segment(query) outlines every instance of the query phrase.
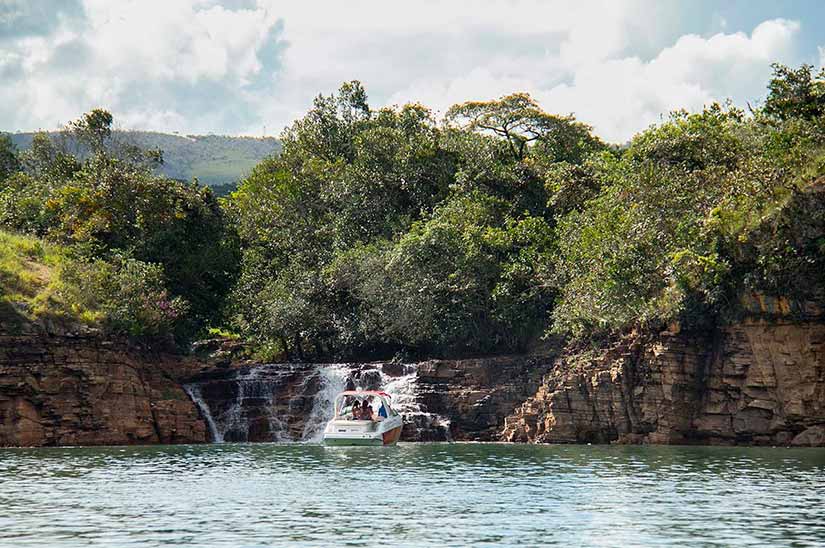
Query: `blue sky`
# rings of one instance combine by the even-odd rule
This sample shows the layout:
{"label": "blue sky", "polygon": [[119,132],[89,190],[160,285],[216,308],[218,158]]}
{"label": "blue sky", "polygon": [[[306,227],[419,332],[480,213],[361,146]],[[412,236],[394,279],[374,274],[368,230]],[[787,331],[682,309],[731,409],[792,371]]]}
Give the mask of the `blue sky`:
{"label": "blue sky", "polygon": [[455,102],[491,98],[515,91],[529,91],[548,112],[573,113],[609,141],[622,142],[675,108],[696,110],[713,101],[729,99],[740,105],[763,98],[771,62],[822,64],[825,54],[825,1],[815,0],[535,0],[413,1],[151,0],[0,0],[0,131],[52,129],[97,106],[110,109],[121,127],[186,133],[275,134],[306,110],[316,94],[333,92],[343,80],[363,80],[374,107],[418,101],[442,113]]}

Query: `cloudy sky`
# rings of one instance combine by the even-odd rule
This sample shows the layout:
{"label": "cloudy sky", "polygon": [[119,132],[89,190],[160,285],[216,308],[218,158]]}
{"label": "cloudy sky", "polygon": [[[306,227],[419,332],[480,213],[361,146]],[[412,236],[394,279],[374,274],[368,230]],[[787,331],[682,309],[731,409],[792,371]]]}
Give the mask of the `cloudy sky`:
{"label": "cloudy sky", "polygon": [[825,0],[453,0],[337,0],[0,0],[0,131],[52,129],[97,106],[110,109],[121,127],[185,133],[275,134],[306,110],[315,94],[332,92],[344,80],[359,79],[365,84],[373,107],[418,101],[442,113],[455,102],[496,97],[514,91],[528,91],[550,112],[573,113],[609,141],[621,142],[675,108],[699,109],[710,101],[730,98],[740,105],[762,99],[771,62],[825,64]]}

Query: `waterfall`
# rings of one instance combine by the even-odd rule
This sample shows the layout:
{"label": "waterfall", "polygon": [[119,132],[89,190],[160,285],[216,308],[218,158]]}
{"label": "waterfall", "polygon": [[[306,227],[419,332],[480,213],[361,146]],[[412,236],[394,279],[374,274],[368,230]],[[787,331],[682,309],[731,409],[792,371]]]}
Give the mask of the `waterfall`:
{"label": "waterfall", "polygon": [[326,424],[334,415],[334,400],[339,393],[345,390],[351,371],[349,366],[342,364],[334,364],[321,367],[318,372],[320,382],[317,393],[314,398],[312,411],[305,424],[302,437],[302,441],[318,442],[322,440],[323,431]]}
{"label": "waterfall", "polygon": [[206,422],[210,432],[211,438],[213,442],[220,443],[224,441],[222,435],[219,430],[211,413],[211,411],[208,405],[203,399],[200,386],[197,384],[186,384],[182,387],[195,404]]}
{"label": "waterfall", "polygon": [[451,441],[450,426],[450,420],[440,415],[426,411],[422,404],[418,384],[418,374],[416,365],[405,364],[402,371],[402,375],[394,377],[386,374],[381,367],[381,380],[384,391],[390,394],[393,408],[404,416],[405,430],[414,432],[414,439],[421,441]]}
{"label": "waterfall", "polygon": [[213,441],[219,443],[226,441],[287,441],[320,442],[327,422],[333,417],[334,398],[349,386],[367,390],[383,390],[391,396],[391,406],[405,418],[404,438],[423,441],[437,441],[450,440],[450,420],[429,411],[422,402],[416,365],[391,364],[335,364],[323,365],[267,364],[241,368],[186,385],[184,389],[198,408],[209,429]]}
{"label": "waterfall", "polygon": [[231,423],[238,429],[245,429],[248,438],[249,422],[243,418],[241,411],[244,402],[249,399],[262,400],[264,403],[263,408],[273,441],[281,441],[287,439],[286,426],[274,409],[275,399],[279,386],[279,379],[268,378],[260,379],[260,373],[266,369],[259,367],[251,369],[247,375],[239,378],[239,408]]}
{"label": "waterfall", "polygon": [[186,384],[184,388],[200,411],[209,428],[213,441],[219,443],[226,441],[249,441],[254,429],[256,437],[261,430],[268,432],[268,437],[273,441],[281,441],[289,438],[286,428],[276,408],[276,397],[285,380],[293,371],[291,367],[271,364],[236,370],[228,379],[220,381],[224,387],[229,386],[234,397],[221,401],[222,405],[217,405],[204,395],[203,388],[210,381]]}

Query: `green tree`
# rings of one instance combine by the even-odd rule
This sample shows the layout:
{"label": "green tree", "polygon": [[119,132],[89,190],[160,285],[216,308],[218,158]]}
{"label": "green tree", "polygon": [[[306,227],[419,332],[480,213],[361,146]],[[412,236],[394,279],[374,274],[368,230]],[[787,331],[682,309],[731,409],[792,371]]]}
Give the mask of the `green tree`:
{"label": "green tree", "polygon": [[53,188],[49,182],[36,179],[27,174],[18,172],[10,176],[4,181],[0,181],[0,226],[20,232],[44,236],[53,225],[54,221],[46,207]]}
{"label": "green tree", "polygon": [[24,172],[41,181],[47,181],[54,184],[70,179],[81,167],[80,160],[67,151],[64,147],[54,143],[47,132],[38,132],[34,136],[30,147],[20,157]]}
{"label": "green tree", "polygon": [[0,182],[19,170],[20,166],[15,145],[14,145],[9,136],[0,134]]}
{"label": "green tree", "polygon": [[422,353],[483,352],[520,349],[543,331],[550,296],[540,281],[539,270],[552,246],[552,231],[542,218],[528,217],[519,220],[507,218],[508,203],[478,192],[448,200],[428,220],[417,223],[394,245],[385,244],[356,250],[339,258],[331,270],[339,288],[343,285],[354,298],[350,305],[357,313],[350,331],[354,340],[360,333],[367,334],[362,344],[388,343],[414,349]]}
{"label": "green tree", "polygon": [[736,294],[741,290],[756,257],[745,257],[740,253],[751,232],[794,191],[795,182],[764,153],[771,139],[765,127],[744,117],[741,111],[713,105],[700,114],[675,113],[670,121],[637,135],[619,158],[606,154],[592,166],[602,185],[598,195],[564,217],[559,228],[559,262],[555,274],[561,295],[554,313],[556,330],[581,335],[618,332],[634,327],[651,328],[674,320],[691,327],[713,324],[735,309]]}
{"label": "green tree", "polygon": [[[208,323],[220,321],[225,298],[237,275],[239,265],[237,236],[218,200],[207,188],[154,175],[151,168],[160,155],[118,143],[112,136],[112,116],[106,111],[97,109],[69,124],[55,140],[45,133],[35,135],[31,147],[21,156],[24,173],[13,175],[0,186],[0,224],[16,230],[32,232],[71,247],[74,253],[90,264],[113,262],[122,255],[162,270],[162,276],[152,273],[153,284],[163,286],[170,300],[179,299],[186,302],[186,312],[174,316],[177,334],[193,333]],[[82,147],[75,155],[68,151],[73,141]],[[137,322],[150,316],[136,314]],[[106,271],[113,276],[122,270]]]}
{"label": "green tree", "polygon": [[801,118],[809,121],[822,119],[825,114],[825,68],[815,74],[813,66],[804,64],[796,70],[780,64],[773,64],[774,75],[768,86],[769,93],[764,106],[764,111],[767,115],[783,121],[793,118]]}
{"label": "green tree", "polygon": [[138,260],[162,265],[169,288],[173,294],[184,298],[189,304],[189,319],[194,328],[220,316],[223,299],[233,282],[237,268],[237,249],[232,231],[217,200],[208,188],[186,184],[156,176],[142,169],[100,156],[95,156],[87,162],[71,181],[54,190],[46,204],[47,215],[56,221],[48,232],[52,239],[91,250],[91,256],[105,258],[112,250],[126,251]]}
{"label": "green tree", "polygon": [[[283,154],[260,163],[229,200],[244,251],[243,272],[234,297],[237,324],[250,336],[260,340],[278,341],[282,347],[300,354],[309,349],[343,345],[345,328],[341,327],[349,300],[338,292],[327,290],[325,271],[336,257],[354,247],[398,236],[448,194],[454,171],[451,154],[442,146],[440,133],[430,112],[418,104],[371,112],[362,86],[356,82],[344,84],[335,96],[317,98],[311,110],[283,133]],[[280,321],[267,319],[276,313]]]}
{"label": "green tree", "polygon": [[503,138],[515,160],[524,160],[531,145],[538,146],[544,155],[556,161],[567,161],[579,164],[587,154],[602,147],[600,141],[592,135],[590,127],[575,120],[573,116],[559,116],[543,112],[535,101],[527,93],[516,93],[491,101],[472,101],[453,106],[447,111],[446,120],[464,130],[485,132]]}
{"label": "green tree", "polygon": [[112,133],[113,116],[108,111],[101,109],[94,109],[68,124],[67,129],[75,138],[80,143],[88,147],[92,154],[99,154],[104,152],[107,141],[111,139]]}

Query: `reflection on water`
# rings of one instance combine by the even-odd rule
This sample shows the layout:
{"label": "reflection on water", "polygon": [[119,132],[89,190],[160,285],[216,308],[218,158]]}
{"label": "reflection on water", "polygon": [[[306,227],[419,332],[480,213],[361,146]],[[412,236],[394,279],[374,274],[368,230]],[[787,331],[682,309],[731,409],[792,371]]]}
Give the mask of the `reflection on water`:
{"label": "reflection on water", "polygon": [[387,448],[328,448],[313,445],[227,444],[223,445],[0,450],[0,546],[268,546],[289,544],[311,546],[465,546],[469,545],[676,546],[804,546],[825,544],[825,450],[807,449],[491,445],[487,444],[410,444]]}

